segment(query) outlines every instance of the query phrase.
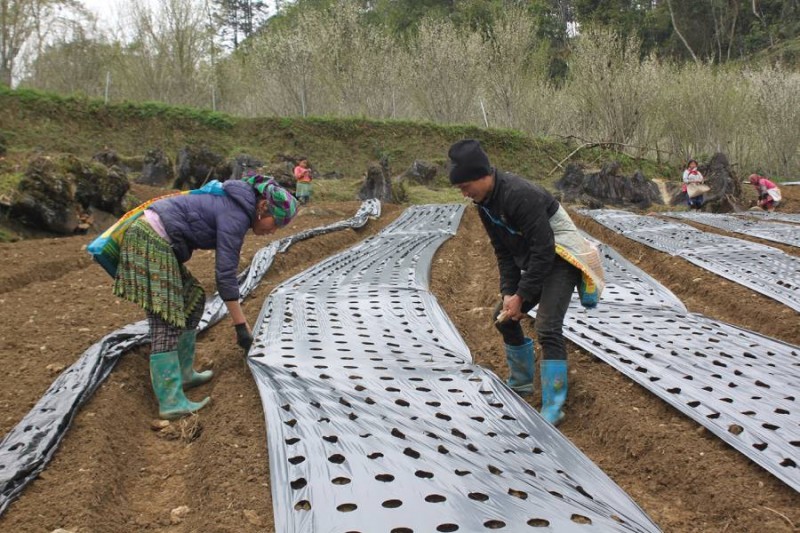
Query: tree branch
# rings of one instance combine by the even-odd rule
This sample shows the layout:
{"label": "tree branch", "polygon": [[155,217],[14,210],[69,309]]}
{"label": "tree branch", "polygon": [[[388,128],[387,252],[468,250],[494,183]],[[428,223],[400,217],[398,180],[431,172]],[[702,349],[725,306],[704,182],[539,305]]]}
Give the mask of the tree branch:
{"label": "tree branch", "polygon": [[675,32],[691,55],[695,63],[699,65],[699,61],[696,55],[687,41],[679,30],[676,24],[674,13],[674,11],[672,7],[671,0],[667,0],[667,2],[671,18],[672,25]]}
{"label": "tree branch", "polygon": [[571,158],[582,149],[587,148],[602,147],[612,145],[627,148],[634,148],[642,150],[655,150],[658,155],[662,151],[668,154],[676,155],[676,152],[669,151],[651,147],[614,142],[607,142],[587,141],[578,137],[570,135],[562,138],[573,139],[583,142],[580,146],[571,152],[567,157],[560,161],[556,162],[556,166],[546,175],[549,176],[559,168],[563,168],[563,164]]}

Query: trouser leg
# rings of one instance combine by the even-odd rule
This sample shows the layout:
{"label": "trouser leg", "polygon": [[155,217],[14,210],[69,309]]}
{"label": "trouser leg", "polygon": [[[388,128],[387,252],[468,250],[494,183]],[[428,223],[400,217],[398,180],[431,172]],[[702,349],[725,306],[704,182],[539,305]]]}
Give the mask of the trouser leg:
{"label": "trouser leg", "polygon": [[568,309],[572,295],[580,281],[581,277],[580,271],[561,258],[556,256],[551,272],[545,280],[536,315],[535,329],[539,343],[542,349],[543,359],[551,359],[562,360],[566,359],[566,347],[562,332],[564,318]]}
{"label": "trouser leg", "polygon": [[579,270],[560,258],[556,258],[552,270],[545,283],[537,312],[536,325],[537,336],[543,352],[541,370],[542,404],[541,415],[553,425],[560,423],[564,416],[562,409],[567,397],[568,385],[567,358],[565,342],[563,335],[563,322],[573,293],[582,278]]}

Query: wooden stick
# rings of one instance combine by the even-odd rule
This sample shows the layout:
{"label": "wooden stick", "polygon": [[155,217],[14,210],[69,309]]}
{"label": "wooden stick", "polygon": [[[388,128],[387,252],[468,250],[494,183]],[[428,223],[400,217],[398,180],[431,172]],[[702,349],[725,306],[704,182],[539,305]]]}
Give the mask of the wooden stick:
{"label": "wooden stick", "polygon": [[505,311],[501,311],[498,316],[495,322],[495,324],[501,324],[505,322],[509,319],[509,317]]}

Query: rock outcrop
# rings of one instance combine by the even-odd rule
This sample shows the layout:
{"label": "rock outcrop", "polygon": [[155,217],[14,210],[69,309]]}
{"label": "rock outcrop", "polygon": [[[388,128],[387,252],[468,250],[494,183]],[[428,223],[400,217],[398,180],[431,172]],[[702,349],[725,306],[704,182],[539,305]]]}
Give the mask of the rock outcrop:
{"label": "rock outcrop", "polygon": [[148,151],[144,157],[141,174],[135,181],[141,184],[159,187],[166,187],[170,186],[174,178],[174,173],[171,161],[161,148],[157,148]]}
{"label": "rock outcrop", "polygon": [[126,176],[119,167],[108,168],[96,162],[88,162],[71,155],[62,155],[52,158],[40,156],[32,160],[20,182],[10,210],[11,216],[34,228],[64,235],[68,235],[86,229],[92,210],[106,211],[116,216],[123,214],[122,201],[130,186]]}
{"label": "rock outcrop", "polygon": [[615,161],[605,163],[600,171],[586,175],[581,167],[575,164],[568,165],[561,179],[556,183],[556,187],[561,194],[561,200],[566,203],[576,203],[585,205],[591,208],[598,208],[608,205],[621,207],[632,206],[643,209],[650,207],[654,203],[659,204],[663,203],[657,184],[646,178],[640,171],[636,171],[632,177],[625,176],[620,174],[620,164]]}
{"label": "rock outcrop", "polygon": [[177,159],[177,174],[173,187],[179,189],[197,189],[210,180],[226,181],[231,175],[231,168],[222,156],[205,148],[195,148],[187,146],[179,151]]}
{"label": "rock outcrop", "polygon": [[[703,210],[713,212],[730,212],[742,209],[744,204],[741,183],[731,168],[727,156],[723,153],[716,153],[707,163],[699,162],[698,169],[704,177],[704,183],[710,187],[709,191],[704,194]],[[686,205],[687,201],[686,193],[681,191],[681,182],[670,182],[668,190],[671,196],[669,205]]]}
{"label": "rock outcrop", "polygon": [[357,195],[360,200],[372,199],[374,198],[386,203],[398,203],[405,200],[405,190],[402,186],[402,183],[398,183],[393,188],[393,182],[389,171],[388,160],[384,158],[378,163],[371,163],[368,168],[364,181]]}

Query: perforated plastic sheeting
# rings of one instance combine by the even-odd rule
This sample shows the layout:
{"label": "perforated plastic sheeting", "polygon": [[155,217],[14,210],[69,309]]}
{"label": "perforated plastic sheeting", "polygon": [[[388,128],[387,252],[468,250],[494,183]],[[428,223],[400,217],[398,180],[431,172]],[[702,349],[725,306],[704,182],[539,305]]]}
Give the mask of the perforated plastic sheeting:
{"label": "perforated plastic sheeting", "polygon": [[[54,454],[78,411],[110,373],[121,355],[135,347],[149,342],[148,322],[144,320],[123,327],[105,336],[82,354],[77,362],[61,373],[34,407],[0,442],[0,514],[45,467]],[[283,252],[292,244],[311,237],[347,228],[364,227],[370,216],[380,216],[380,203],[376,200],[369,200],[363,203],[354,217],[326,226],[305,231],[274,242],[256,253],[249,267],[239,275],[240,293],[244,299],[258,284],[272,263],[276,252]],[[228,310],[216,293],[206,304],[203,317],[198,329],[203,331],[223,318]]]}
{"label": "perforated plastic sheeting", "polygon": [[660,214],[669,217],[688,220],[727,231],[751,236],[783,244],[800,247],[800,227],[793,225],[774,222],[767,223],[756,220],[750,220],[728,215],[691,212],[669,212]]}
{"label": "perforated plastic sheeting", "polygon": [[597,245],[601,252],[606,282],[606,286],[602,296],[603,306],[610,303],[623,304],[630,306],[655,306],[674,309],[683,312],[687,312],[686,307],[679,298],[649,275],[618,254],[614,249],[589,236],[585,236]]}
{"label": "perforated plastic sheeting", "polygon": [[736,213],[737,216],[757,218],[770,221],[780,221],[800,224],[800,213],[787,213],[775,212],[753,211],[745,211],[747,212]]}
{"label": "perforated plastic sheeting", "polygon": [[744,240],[703,232],[686,224],[669,222],[650,216],[642,216],[627,212],[610,210],[581,210],[582,214],[589,216],[601,224],[631,239],[672,255],[678,255],[696,265],[772,298],[800,312],[800,259],[772,247]]}
{"label": "perforated plastic sheeting", "polygon": [[[659,284],[607,246],[602,245],[607,286],[598,308],[588,311],[582,309],[577,299],[573,301],[565,323],[565,336],[632,379],[711,431],[723,440],[796,490],[800,491],[800,470],[797,459],[800,451],[800,348],[771,338],[696,314],[688,313],[665,299]],[[649,279],[653,285],[649,290],[641,288],[641,281]],[[643,302],[637,299],[643,294],[647,295]]]}
{"label": "perforated plastic sheeting", "polygon": [[[380,217],[381,211],[380,201],[376,199],[370,199],[363,202],[353,217],[321,227],[308,229],[271,243],[257,252],[248,267],[238,275],[240,292],[242,299],[251,293],[257,286],[271,265],[276,253],[285,253],[293,244],[310,238],[345,229],[353,229],[363,227],[371,217]],[[203,315],[197,328],[202,331],[207,327],[214,324],[227,315],[227,308],[217,292],[206,304]]]}
{"label": "perforated plastic sheeting", "polygon": [[465,343],[427,288],[431,258],[440,244],[455,232],[464,208],[458,206],[414,206],[380,234],[343,253],[336,255],[279,286],[266,300],[248,361],[259,388],[266,415],[275,522],[277,532],[413,532],[505,530],[519,532],[548,527],[550,531],[654,531],[658,529],[624,492],[494,375],[473,363]]}

